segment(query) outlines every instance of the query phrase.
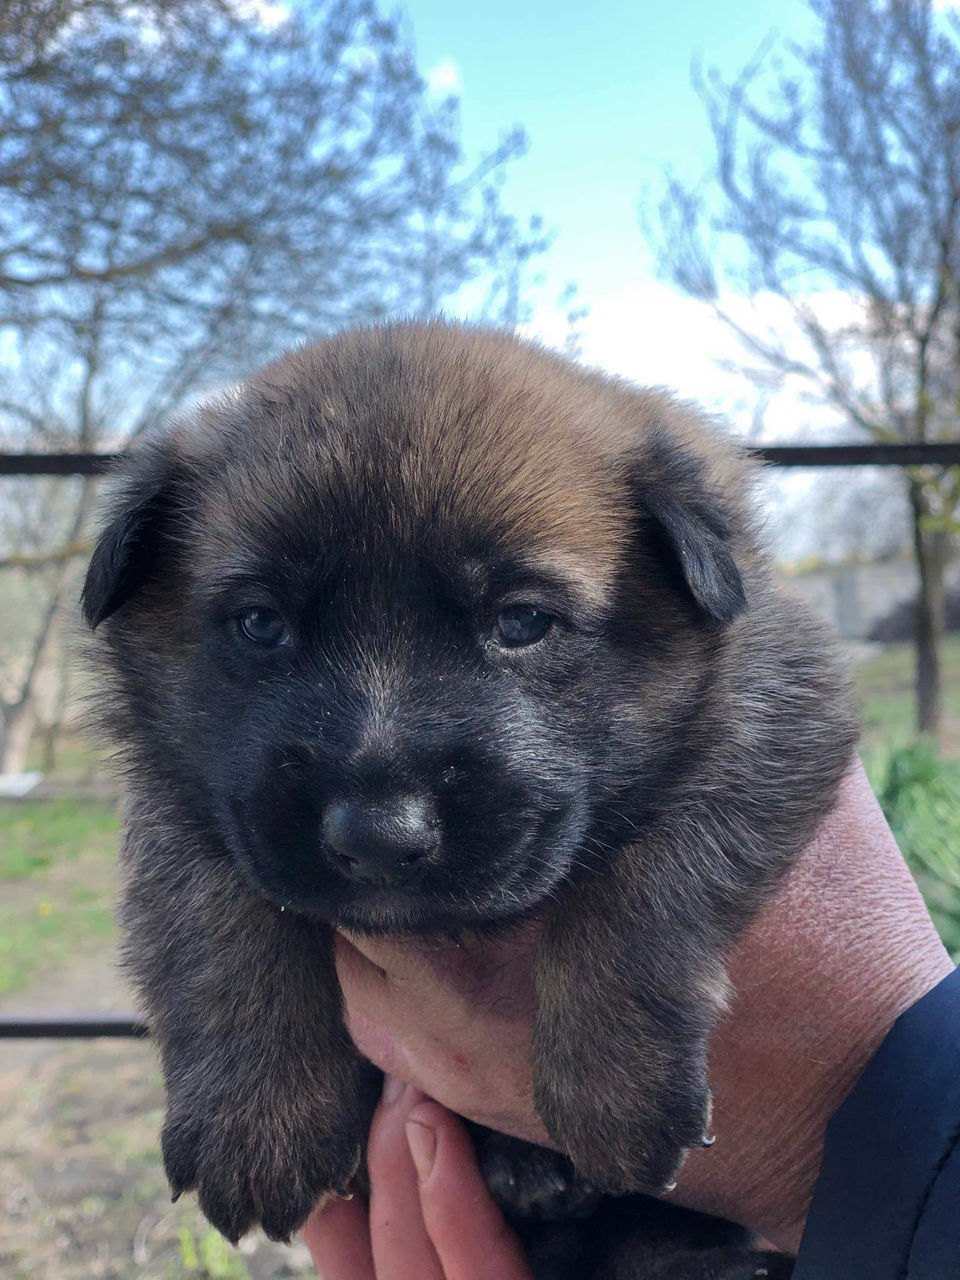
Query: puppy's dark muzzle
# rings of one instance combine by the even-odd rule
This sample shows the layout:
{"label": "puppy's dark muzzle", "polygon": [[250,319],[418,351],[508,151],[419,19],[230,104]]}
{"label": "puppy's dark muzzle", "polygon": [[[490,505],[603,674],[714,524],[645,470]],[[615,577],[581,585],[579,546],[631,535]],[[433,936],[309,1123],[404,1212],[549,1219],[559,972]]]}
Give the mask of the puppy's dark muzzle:
{"label": "puppy's dark muzzle", "polygon": [[382,886],[396,885],[410,880],[425,862],[438,852],[441,839],[440,822],[432,801],[423,795],[405,795],[371,802],[336,800],[326,806],[321,823],[324,844],[336,869],[349,878],[360,882]]}

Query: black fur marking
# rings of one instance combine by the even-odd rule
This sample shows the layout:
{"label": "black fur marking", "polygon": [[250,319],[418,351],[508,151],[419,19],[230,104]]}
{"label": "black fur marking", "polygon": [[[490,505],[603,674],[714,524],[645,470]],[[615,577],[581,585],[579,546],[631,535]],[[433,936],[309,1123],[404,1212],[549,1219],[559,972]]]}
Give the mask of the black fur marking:
{"label": "black fur marking", "polygon": [[723,538],[711,526],[710,513],[703,508],[689,507],[677,499],[665,496],[658,498],[647,497],[646,503],[652,517],[658,522],[672,549],[677,567],[693,598],[706,615],[716,623],[726,625],[743,613],[747,605],[742,579],[731,551]]}
{"label": "black fur marking", "polygon": [[654,433],[652,453],[643,468],[634,468],[633,484],[643,514],[652,520],[663,539],[664,549],[677,574],[704,615],[715,623],[726,626],[746,610],[747,602],[743,581],[732,547],[734,532],[720,496],[710,490],[697,459],[684,452],[661,431]]}
{"label": "black fur marking", "polygon": [[125,466],[127,482],[116,499],[105,531],[99,540],[89,563],[81,600],[83,616],[89,627],[95,628],[112,615],[132,596],[144,586],[154,569],[164,523],[171,515],[173,478],[173,465],[158,451],[151,450]]}

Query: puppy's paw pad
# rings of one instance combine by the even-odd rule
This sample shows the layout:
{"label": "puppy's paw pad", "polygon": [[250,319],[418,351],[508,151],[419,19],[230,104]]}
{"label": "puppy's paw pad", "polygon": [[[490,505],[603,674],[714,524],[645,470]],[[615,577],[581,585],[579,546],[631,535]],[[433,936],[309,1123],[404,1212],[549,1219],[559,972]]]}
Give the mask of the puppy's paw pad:
{"label": "puppy's paw pad", "polygon": [[526,1220],[553,1221],[579,1217],[591,1212],[600,1196],[591,1185],[580,1177],[567,1158],[560,1153],[476,1126],[473,1136],[483,1177],[495,1200],[503,1211]]}
{"label": "puppy's paw pad", "polygon": [[163,1162],[174,1203],[181,1195],[196,1188],[198,1173],[197,1162],[202,1138],[203,1122],[185,1116],[171,1113],[167,1117],[161,1139]]}
{"label": "puppy's paw pad", "polygon": [[664,1280],[791,1280],[794,1268],[794,1260],[786,1255],[751,1250],[721,1248],[711,1249],[693,1254],[685,1253],[663,1272]]}
{"label": "puppy's paw pad", "polygon": [[683,1164],[694,1141],[687,1132],[678,1133],[678,1125],[672,1116],[664,1113],[658,1115],[652,1107],[644,1114],[625,1114],[618,1108],[615,1119],[607,1108],[591,1108],[586,1119],[581,1108],[576,1129],[571,1133],[561,1125],[549,1126],[556,1141],[568,1151],[575,1167],[581,1175],[600,1191],[616,1194],[623,1193],[666,1194],[674,1188]]}
{"label": "puppy's paw pad", "polygon": [[[259,1222],[270,1239],[288,1241],[324,1197],[331,1195],[347,1198],[362,1157],[359,1120],[354,1124],[341,1114],[332,1126],[328,1116],[320,1114],[293,1128],[289,1114],[276,1116],[223,1106],[190,1117],[184,1107],[172,1111],[163,1132],[164,1164],[174,1193],[196,1189],[201,1210],[216,1229],[234,1244]],[[286,1135],[283,1143],[276,1142],[278,1132]]]}
{"label": "puppy's paw pad", "polygon": [[756,1252],[731,1269],[718,1273],[718,1280],[790,1280],[794,1270],[794,1260],[786,1255],[771,1253],[756,1254]]}

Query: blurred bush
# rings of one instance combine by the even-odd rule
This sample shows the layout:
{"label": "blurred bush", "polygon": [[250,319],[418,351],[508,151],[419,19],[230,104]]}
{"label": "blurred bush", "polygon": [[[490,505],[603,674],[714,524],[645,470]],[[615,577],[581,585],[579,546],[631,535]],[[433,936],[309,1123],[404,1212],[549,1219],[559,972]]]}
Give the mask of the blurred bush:
{"label": "blurred bush", "polygon": [[876,785],[878,798],[906,859],[923,893],[933,919],[946,946],[955,960],[960,960],[960,761],[944,761],[928,739],[918,740],[891,753]]}
{"label": "blurred bush", "polygon": [[[896,605],[890,612],[875,623],[867,637],[868,640],[885,643],[893,643],[914,640],[916,632],[917,606],[913,598]],[[945,628],[946,633],[960,632],[960,588],[951,588],[946,590],[944,600]]]}

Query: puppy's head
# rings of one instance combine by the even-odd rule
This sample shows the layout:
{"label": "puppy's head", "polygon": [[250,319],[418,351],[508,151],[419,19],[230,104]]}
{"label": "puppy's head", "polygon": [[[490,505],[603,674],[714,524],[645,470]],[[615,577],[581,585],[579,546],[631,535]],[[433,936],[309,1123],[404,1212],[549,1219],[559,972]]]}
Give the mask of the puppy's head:
{"label": "puppy's head", "polygon": [[670,399],[593,375],[506,336],[437,324],[356,331],[290,355],[131,456],[85,582],[84,614],[102,632],[115,681],[114,730],[128,750],[136,788],[170,810],[211,850],[233,858],[254,888],[277,903],[366,930],[443,930],[514,915],[539,905],[567,879],[629,837],[696,753],[695,716],[710,691],[714,657],[745,604],[743,574],[754,561],[742,511],[743,463]]}

